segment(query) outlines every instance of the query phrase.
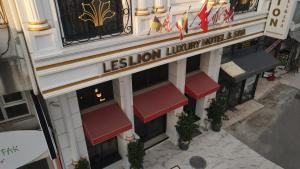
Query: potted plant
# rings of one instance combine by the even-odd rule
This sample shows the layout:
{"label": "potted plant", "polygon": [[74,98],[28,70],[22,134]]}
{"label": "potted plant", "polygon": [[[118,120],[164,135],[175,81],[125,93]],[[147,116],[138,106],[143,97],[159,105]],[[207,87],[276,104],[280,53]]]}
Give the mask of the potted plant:
{"label": "potted plant", "polygon": [[128,160],[130,164],[130,169],[143,169],[143,161],[145,153],[144,148],[144,147],[143,143],[137,140],[135,141],[129,142],[128,146],[127,144],[128,154]]}
{"label": "potted plant", "polygon": [[81,158],[75,166],[75,169],[90,169],[90,166],[88,160],[87,160],[83,158],[82,159]]}
{"label": "potted plant", "polygon": [[178,143],[179,148],[182,150],[187,150],[189,146],[190,142],[192,139],[193,132],[199,127],[196,123],[195,125],[195,120],[193,115],[183,112],[179,117],[179,119],[175,127],[176,127],[177,132],[179,136]]}
{"label": "potted plant", "polygon": [[206,110],[207,112],[208,118],[211,122],[211,127],[213,131],[218,132],[221,130],[222,124],[222,119],[227,117],[225,115],[225,110],[226,102],[224,97],[220,97],[217,99],[212,99],[210,105]]}

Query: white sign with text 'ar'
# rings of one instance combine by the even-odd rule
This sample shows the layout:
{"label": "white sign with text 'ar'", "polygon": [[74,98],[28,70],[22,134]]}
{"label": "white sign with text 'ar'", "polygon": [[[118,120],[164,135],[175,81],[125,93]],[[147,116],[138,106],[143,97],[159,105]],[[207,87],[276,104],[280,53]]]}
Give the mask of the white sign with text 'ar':
{"label": "white sign with text 'ar'", "polygon": [[275,38],[282,39],[286,39],[289,31],[291,21],[293,17],[295,11],[296,5],[297,0],[272,0],[266,25],[265,31],[265,35],[268,36]]}
{"label": "white sign with text 'ar'", "polygon": [[0,169],[15,169],[31,162],[40,156],[44,153],[47,152],[47,144],[46,142],[42,131],[28,130],[21,130],[23,131],[18,131],[4,132],[0,133]]}

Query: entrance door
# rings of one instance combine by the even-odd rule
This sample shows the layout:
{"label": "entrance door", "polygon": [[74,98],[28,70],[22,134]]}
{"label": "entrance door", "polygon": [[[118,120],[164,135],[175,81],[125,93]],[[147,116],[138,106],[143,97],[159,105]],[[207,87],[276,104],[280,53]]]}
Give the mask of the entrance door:
{"label": "entrance door", "polygon": [[119,155],[118,150],[117,138],[115,136],[114,138],[98,144],[94,146],[87,142],[88,154],[89,154],[90,164],[92,169],[98,169],[103,168],[119,160],[121,160],[121,156]]}
{"label": "entrance door", "polygon": [[145,143],[146,142],[160,135],[165,133],[166,129],[166,115],[165,115],[148,122],[149,123],[144,123],[140,121],[136,116],[134,121],[135,125],[135,129],[136,133],[140,136],[141,141]]}
{"label": "entrance door", "polygon": [[190,114],[194,116],[195,121],[201,120],[199,119],[201,118],[196,115],[196,100],[191,97],[187,95],[185,95],[188,99],[188,104],[184,106],[184,112]]}
{"label": "entrance door", "polygon": [[249,78],[244,81],[243,89],[243,93],[242,94],[240,103],[243,103],[250,100],[254,98],[256,88],[259,76],[260,75],[255,75]]}
{"label": "entrance door", "polygon": [[240,82],[238,83],[232,84],[232,87],[230,87],[230,90],[228,102],[228,108],[232,108],[239,104],[242,92],[242,84],[244,83]]}

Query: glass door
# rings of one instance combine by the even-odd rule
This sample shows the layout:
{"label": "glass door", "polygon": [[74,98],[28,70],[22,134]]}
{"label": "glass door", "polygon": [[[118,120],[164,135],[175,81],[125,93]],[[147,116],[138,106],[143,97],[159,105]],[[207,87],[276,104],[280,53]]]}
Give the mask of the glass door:
{"label": "glass door", "polygon": [[118,149],[117,138],[115,137],[111,139],[101,143],[94,146],[87,142],[88,154],[89,154],[90,164],[92,169],[96,169],[103,168],[119,160],[121,160],[121,158],[118,152]]}
{"label": "glass door", "polygon": [[229,90],[230,90],[228,102],[228,108],[233,108],[237,105],[239,104],[240,99],[242,91],[242,84],[244,83],[240,82],[238,83],[236,83],[231,86]]}
{"label": "glass door", "polygon": [[254,98],[256,88],[259,76],[260,75],[255,75],[249,78],[244,81],[243,93],[242,94],[240,103],[243,103],[250,100]]}
{"label": "glass door", "polygon": [[199,119],[201,118],[197,116],[195,110],[196,112],[196,100],[191,97],[187,95],[185,95],[188,99],[188,104],[184,106],[184,112],[190,114],[194,116],[195,121],[201,120]]}
{"label": "glass door", "polygon": [[141,141],[145,143],[146,142],[153,138],[162,134],[165,133],[166,129],[166,115],[159,117],[149,122],[145,123],[141,122],[136,116],[135,119],[135,129],[136,133],[140,136]]}

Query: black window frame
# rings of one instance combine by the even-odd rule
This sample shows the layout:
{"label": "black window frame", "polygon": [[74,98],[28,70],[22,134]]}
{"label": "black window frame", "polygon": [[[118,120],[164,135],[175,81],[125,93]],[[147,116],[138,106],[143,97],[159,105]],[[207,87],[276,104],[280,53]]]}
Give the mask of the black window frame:
{"label": "black window frame", "polygon": [[250,12],[254,12],[257,11],[258,6],[259,2],[259,0],[258,0],[256,5],[254,5],[253,9],[250,9],[251,5],[250,7],[250,2],[252,1],[248,0],[242,0],[242,1],[246,1],[246,4],[243,4],[242,5],[241,0],[230,0],[231,5],[234,5],[235,7],[235,14],[241,14]]}
{"label": "black window frame", "polygon": [[[63,46],[67,46],[75,44],[100,40],[132,34],[133,31],[132,26],[132,9],[131,4],[132,6],[131,0],[118,0],[119,4],[115,5],[112,4],[116,1],[110,0],[98,0],[106,2],[109,1],[114,2],[111,4],[111,8],[116,9],[115,15],[112,19],[113,21],[106,20],[104,26],[96,27],[92,22],[88,21],[82,21],[82,23],[78,17],[83,13],[82,4],[83,3],[87,4],[92,2],[94,0],[78,0],[77,4],[74,5],[74,0],[69,0],[69,2],[65,2],[68,0],[55,0],[60,29],[61,36],[63,44]],[[112,23],[116,25],[119,29],[111,29],[111,26],[106,23]],[[76,11],[75,14],[72,14],[71,19],[65,16],[70,16],[72,12],[67,11],[70,7],[72,11]],[[77,36],[75,39],[74,33],[77,29]],[[67,5],[63,3],[71,3]],[[77,10],[73,10],[75,6]]]}
{"label": "black window frame", "polygon": [[[135,132],[140,136],[140,140],[144,143],[166,132],[167,122],[167,115],[164,115],[157,118],[146,123],[142,122],[137,116],[134,116],[134,120]],[[153,130],[154,129],[156,130]]]}
{"label": "black window frame", "polygon": [[[113,137],[113,138],[107,140],[101,143],[95,145],[91,145],[91,143],[87,141],[87,146],[90,162],[91,169],[105,168],[106,167],[122,159],[122,158],[119,153],[118,146],[118,142],[117,137]],[[108,146],[114,145],[111,147],[109,147],[110,152],[106,151],[105,153],[104,149],[109,149],[104,147],[109,144],[112,144]]]}
{"label": "black window frame", "polygon": [[132,74],[132,86],[133,92],[134,92],[150,87],[155,85],[161,83],[168,81],[169,75],[169,66],[168,64],[164,64],[164,65],[159,66],[149,69]]}
{"label": "black window frame", "polygon": [[[86,109],[92,107],[106,103],[110,101],[114,100],[114,94],[113,81],[111,80],[109,81],[108,81],[101,83],[88,87],[81,89],[76,91],[78,100],[79,107],[81,111]],[[102,96],[98,98],[96,94],[100,94],[100,92]],[[98,89],[98,92],[95,91],[95,89]],[[100,101],[100,99],[102,100],[104,101]],[[83,99],[87,98],[86,99],[86,100]]]}
{"label": "black window frame", "polygon": [[193,72],[198,71],[200,70],[200,66],[201,54],[200,54],[198,55],[197,55],[187,58],[186,67],[186,74],[192,73]]}

